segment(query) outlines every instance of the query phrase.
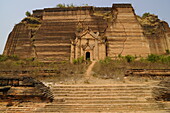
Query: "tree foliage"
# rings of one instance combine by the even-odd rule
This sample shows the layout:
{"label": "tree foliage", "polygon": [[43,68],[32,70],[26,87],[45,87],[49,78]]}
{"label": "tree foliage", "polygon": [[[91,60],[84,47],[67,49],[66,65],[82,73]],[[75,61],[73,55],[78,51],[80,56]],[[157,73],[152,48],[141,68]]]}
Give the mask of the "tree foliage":
{"label": "tree foliage", "polygon": [[148,13],[144,13],[142,16],[142,18],[145,18],[149,16],[150,15],[151,15],[149,12]]}
{"label": "tree foliage", "polygon": [[60,4],[62,3],[56,5],[57,8],[67,8],[69,7],[72,8],[76,6],[72,4]]}
{"label": "tree foliage", "polygon": [[83,4],[83,6],[90,6],[87,4]]}
{"label": "tree foliage", "polygon": [[28,11],[24,14],[28,17],[32,16],[30,15],[32,14]]}

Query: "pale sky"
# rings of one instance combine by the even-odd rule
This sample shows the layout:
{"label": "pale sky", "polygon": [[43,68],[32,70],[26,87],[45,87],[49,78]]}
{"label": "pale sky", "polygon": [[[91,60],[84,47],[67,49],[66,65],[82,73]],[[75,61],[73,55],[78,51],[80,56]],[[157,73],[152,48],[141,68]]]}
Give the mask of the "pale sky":
{"label": "pale sky", "polygon": [[15,24],[19,23],[25,16],[25,12],[28,11],[32,12],[32,10],[39,9],[55,7],[57,4],[62,3],[69,4],[73,3],[75,5],[80,6],[84,4],[88,4],[89,6],[104,7],[111,7],[113,3],[131,3],[133,6],[137,15],[141,15],[146,12],[149,12],[158,15],[160,19],[165,21],[169,23],[170,25],[170,12],[169,14],[170,8],[170,0],[0,0],[0,54],[2,54],[5,44],[9,34],[12,30]]}

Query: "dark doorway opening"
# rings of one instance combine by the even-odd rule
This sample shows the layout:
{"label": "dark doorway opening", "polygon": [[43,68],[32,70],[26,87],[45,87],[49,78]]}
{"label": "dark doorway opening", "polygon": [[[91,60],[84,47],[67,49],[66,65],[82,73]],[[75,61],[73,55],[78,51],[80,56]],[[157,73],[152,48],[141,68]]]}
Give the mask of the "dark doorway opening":
{"label": "dark doorway opening", "polygon": [[90,52],[86,52],[86,60],[90,60]]}

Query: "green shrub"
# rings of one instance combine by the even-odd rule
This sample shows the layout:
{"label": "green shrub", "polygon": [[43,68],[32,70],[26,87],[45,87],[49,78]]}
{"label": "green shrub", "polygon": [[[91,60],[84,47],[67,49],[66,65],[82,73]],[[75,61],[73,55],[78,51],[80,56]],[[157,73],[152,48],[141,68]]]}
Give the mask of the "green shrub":
{"label": "green shrub", "polygon": [[106,57],[104,60],[100,60],[101,63],[103,63],[107,64],[111,62],[112,61],[110,57]]}
{"label": "green shrub", "polygon": [[6,61],[8,58],[7,56],[1,55],[0,56],[0,62]]}
{"label": "green shrub", "polygon": [[146,59],[142,57],[138,60],[141,62],[145,62],[146,60]]}
{"label": "green shrub", "polygon": [[170,56],[162,56],[164,55],[160,56],[160,61],[165,64],[170,63]]}
{"label": "green shrub", "polygon": [[129,63],[135,60],[135,57],[130,55],[126,55],[128,56],[125,56],[126,61]]}
{"label": "green shrub", "polygon": [[147,55],[149,56],[145,59],[148,61],[152,62],[153,63],[157,62],[165,64],[169,64],[170,62],[170,56],[163,55],[159,55],[151,54],[152,55]]}
{"label": "green shrub", "polygon": [[160,60],[160,56],[159,55],[151,54],[149,56],[148,54],[147,60],[151,62],[158,62]]}
{"label": "green shrub", "polygon": [[31,14],[28,10],[25,14],[27,17],[31,16]]}
{"label": "green shrub", "polygon": [[118,58],[122,58],[124,57],[120,54],[118,54]]}
{"label": "green shrub", "polygon": [[84,62],[84,57],[82,57],[84,56],[80,57],[76,59],[73,60],[73,63],[76,64],[80,64]]}
{"label": "green shrub", "polygon": [[73,59],[73,64],[77,64],[78,63],[77,59]]}
{"label": "green shrub", "polygon": [[166,54],[170,54],[170,50],[168,49],[164,51],[166,51]]}

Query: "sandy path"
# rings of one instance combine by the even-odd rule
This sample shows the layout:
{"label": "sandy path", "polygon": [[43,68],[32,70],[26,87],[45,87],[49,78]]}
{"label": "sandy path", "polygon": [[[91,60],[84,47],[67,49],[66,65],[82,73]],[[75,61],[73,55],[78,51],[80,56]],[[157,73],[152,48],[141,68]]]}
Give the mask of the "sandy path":
{"label": "sandy path", "polygon": [[92,70],[93,69],[95,62],[96,64],[96,61],[92,61],[92,62],[89,66],[85,74],[85,78],[87,79],[91,79],[89,78],[93,76],[91,76]]}

